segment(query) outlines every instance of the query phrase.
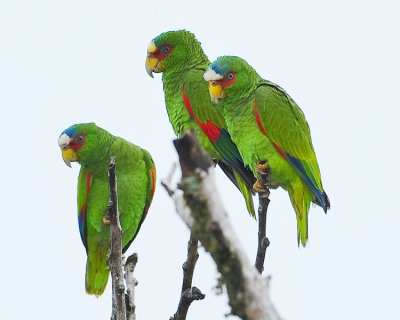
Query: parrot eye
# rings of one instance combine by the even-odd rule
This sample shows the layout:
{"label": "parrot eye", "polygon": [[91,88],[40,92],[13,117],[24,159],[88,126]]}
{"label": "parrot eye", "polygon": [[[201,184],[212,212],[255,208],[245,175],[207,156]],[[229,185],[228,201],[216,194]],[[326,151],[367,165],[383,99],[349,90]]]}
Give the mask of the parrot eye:
{"label": "parrot eye", "polygon": [[164,46],[160,49],[160,53],[164,55],[164,54],[168,54],[170,52],[170,48],[168,46]]}
{"label": "parrot eye", "polygon": [[229,80],[232,80],[234,78],[234,74],[233,73],[229,73],[227,76],[228,81]]}
{"label": "parrot eye", "polygon": [[75,144],[77,145],[81,144],[84,140],[84,136],[82,135],[77,135],[74,140],[75,140]]}

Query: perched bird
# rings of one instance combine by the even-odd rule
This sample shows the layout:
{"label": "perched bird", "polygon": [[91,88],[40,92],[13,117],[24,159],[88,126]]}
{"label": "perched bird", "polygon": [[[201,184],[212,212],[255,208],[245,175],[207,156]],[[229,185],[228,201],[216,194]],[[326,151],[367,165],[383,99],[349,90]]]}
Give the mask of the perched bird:
{"label": "perched bird", "polygon": [[222,170],[239,189],[242,193],[245,199],[248,212],[254,217],[255,215],[252,194],[252,186],[255,181],[255,177],[249,168],[244,166],[243,161],[236,146],[232,141],[221,113],[214,106],[209,97],[207,84],[203,81],[203,75],[210,63],[202,48],[200,43],[193,34],[185,30],[179,30],[162,33],[151,41],[147,49],[146,69],[149,75],[153,78],[153,72],[163,72],[162,78],[165,96],[165,101],[169,119],[177,136],[180,137],[187,130],[194,129],[202,147],[212,158],[216,159]]}
{"label": "perched bird", "polygon": [[[269,187],[275,187],[280,186],[288,192],[297,217],[298,242],[305,246],[308,238],[308,214],[311,201],[321,206],[326,213],[331,205],[322,185],[320,171],[315,153],[313,148],[309,126],[302,111],[291,97],[281,88],[272,82],[262,79],[252,67],[243,59],[230,56],[223,56],[214,61],[204,74],[204,78],[209,84],[209,93],[213,102],[219,103],[213,106],[222,111],[229,133],[236,144],[244,161],[256,175],[258,166],[262,166],[264,161],[270,169]],[[258,180],[253,188],[258,191],[262,191]]]}
{"label": "perched bird", "polygon": [[81,167],[78,180],[78,218],[80,235],[87,252],[86,277],[86,289],[87,293],[99,296],[104,292],[109,276],[107,258],[110,246],[110,233],[108,212],[109,196],[108,169],[111,156],[115,156],[118,197],[118,204],[120,216],[120,221],[123,232],[122,247],[124,253],[135,238],[145,218],[153,197],[155,188],[156,172],[154,163],[150,154],[145,150],[119,137],[114,136],[105,130],[92,123],[74,124],[60,134],[58,142],[65,163],[71,167],[70,162],[76,161],[80,163]]}

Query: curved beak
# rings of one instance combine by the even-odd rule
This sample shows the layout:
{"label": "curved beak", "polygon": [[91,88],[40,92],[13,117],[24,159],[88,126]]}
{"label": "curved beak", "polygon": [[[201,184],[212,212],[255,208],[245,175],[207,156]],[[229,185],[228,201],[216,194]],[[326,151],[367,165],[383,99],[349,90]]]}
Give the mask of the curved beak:
{"label": "curved beak", "polygon": [[214,103],[218,103],[220,98],[224,98],[226,95],[226,94],[222,86],[219,81],[214,80],[210,80],[209,82],[208,80],[209,86],[209,92],[211,99]]}
{"label": "curved beak", "polygon": [[78,157],[75,151],[71,148],[67,146],[62,146],[64,147],[62,150],[62,156],[64,161],[67,166],[71,167],[70,161],[71,162],[73,162],[78,160]]}
{"label": "curved beak", "polygon": [[62,157],[64,161],[67,166],[71,167],[70,161],[71,162],[76,161],[79,159],[76,153],[69,145],[71,138],[66,134],[64,133],[59,137],[58,142],[59,146],[62,151]]}
{"label": "curved beak", "polygon": [[153,78],[153,72],[158,73],[163,72],[164,70],[162,64],[162,63],[159,59],[154,56],[154,54],[157,50],[157,48],[154,43],[155,42],[151,42],[148,47],[147,50],[147,55],[145,64],[146,70],[149,76]]}

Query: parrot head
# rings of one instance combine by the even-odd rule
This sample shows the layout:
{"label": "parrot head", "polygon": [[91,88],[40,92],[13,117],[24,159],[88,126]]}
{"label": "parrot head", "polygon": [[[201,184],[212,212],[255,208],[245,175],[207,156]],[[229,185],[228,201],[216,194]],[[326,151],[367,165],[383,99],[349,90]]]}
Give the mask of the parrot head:
{"label": "parrot head", "polygon": [[204,80],[209,83],[209,91],[211,99],[214,103],[218,103],[220,99],[235,100],[245,97],[251,90],[256,88],[260,77],[252,67],[244,60],[235,56],[224,56],[219,58],[211,64],[204,74]]}
{"label": "parrot head", "polygon": [[71,162],[77,161],[80,163],[88,163],[97,161],[107,155],[106,141],[111,140],[106,137],[112,137],[108,132],[100,128],[93,123],[84,123],[82,124],[76,124],[71,126],[62,132],[58,140],[58,144],[61,150],[63,159],[67,166],[71,167]]}
{"label": "parrot head", "polygon": [[176,31],[171,31],[163,33],[158,36],[151,41],[147,49],[146,70],[149,76],[153,77],[153,72],[158,73],[172,70],[177,71],[190,68],[203,63],[209,64],[208,59],[202,50],[200,42],[197,40],[193,34],[185,30],[180,30]]}

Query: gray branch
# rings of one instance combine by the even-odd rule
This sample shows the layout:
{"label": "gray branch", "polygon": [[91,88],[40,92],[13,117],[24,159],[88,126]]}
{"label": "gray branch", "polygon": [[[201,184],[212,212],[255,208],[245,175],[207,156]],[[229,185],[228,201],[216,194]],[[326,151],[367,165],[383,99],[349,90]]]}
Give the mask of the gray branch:
{"label": "gray branch", "polygon": [[118,207],[117,188],[117,184],[115,168],[115,158],[112,156],[108,170],[110,194],[109,212],[110,224],[110,236],[111,240],[110,249],[110,253],[108,261],[111,273],[112,281],[112,313],[111,320],[126,320],[125,291],[122,268],[122,241],[123,233],[120,225]]}
{"label": "gray branch", "polygon": [[[226,287],[231,308],[231,313],[245,320],[281,320],[269,296],[269,281],[261,276],[255,267],[251,264],[240,243],[240,238],[234,231],[227,216],[216,188],[213,168],[209,159],[201,150],[193,133],[189,133],[182,138],[174,141],[177,150],[179,155],[182,172],[182,178],[179,187],[182,191],[178,190],[173,191],[172,196],[178,213],[191,230],[193,235],[200,240],[205,249],[210,253],[217,266],[218,270],[221,274],[221,281]],[[164,181],[170,191],[174,189]]]}
{"label": "gray branch", "polygon": [[126,308],[126,320],[135,320],[136,318],[135,311],[136,307],[135,302],[135,289],[138,284],[137,279],[133,275],[134,270],[138,261],[138,257],[136,253],[135,253],[128,257],[124,269],[125,273],[124,275],[127,288],[127,292],[125,296]]}
{"label": "gray branch", "polygon": [[196,300],[201,300],[205,298],[205,295],[197,288],[192,286],[192,281],[194,269],[199,256],[197,251],[198,245],[198,240],[191,235],[188,244],[188,251],[187,258],[186,262],[182,265],[183,273],[183,281],[181,295],[177,311],[172,318],[171,316],[169,320],[185,320],[187,315],[188,310],[192,302]]}
{"label": "gray branch", "polygon": [[[120,224],[118,206],[118,204],[116,170],[115,158],[112,156],[108,170],[110,197],[109,208],[110,230],[110,252],[108,262],[111,273],[112,281],[112,313],[111,320],[136,320],[135,311],[135,298],[134,294],[138,281],[134,278],[133,273],[138,260],[137,254],[135,253],[128,257],[124,269],[124,274],[122,268],[123,263],[122,246],[122,242],[123,232]],[[124,277],[126,284],[126,294],[125,291]]]}
{"label": "gray branch", "polygon": [[264,163],[260,166],[264,168],[258,170],[260,183],[264,190],[263,192],[259,192],[259,197],[258,220],[259,224],[258,239],[258,246],[256,259],[255,266],[261,275],[264,268],[264,263],[266,252],[266,250],[270,243],[268,238],[266,236],[266,229],[267,211],[270,200],[269,201],[269,196],[270,192],[267,186],[267,182],[270,177],[270,168]]}

